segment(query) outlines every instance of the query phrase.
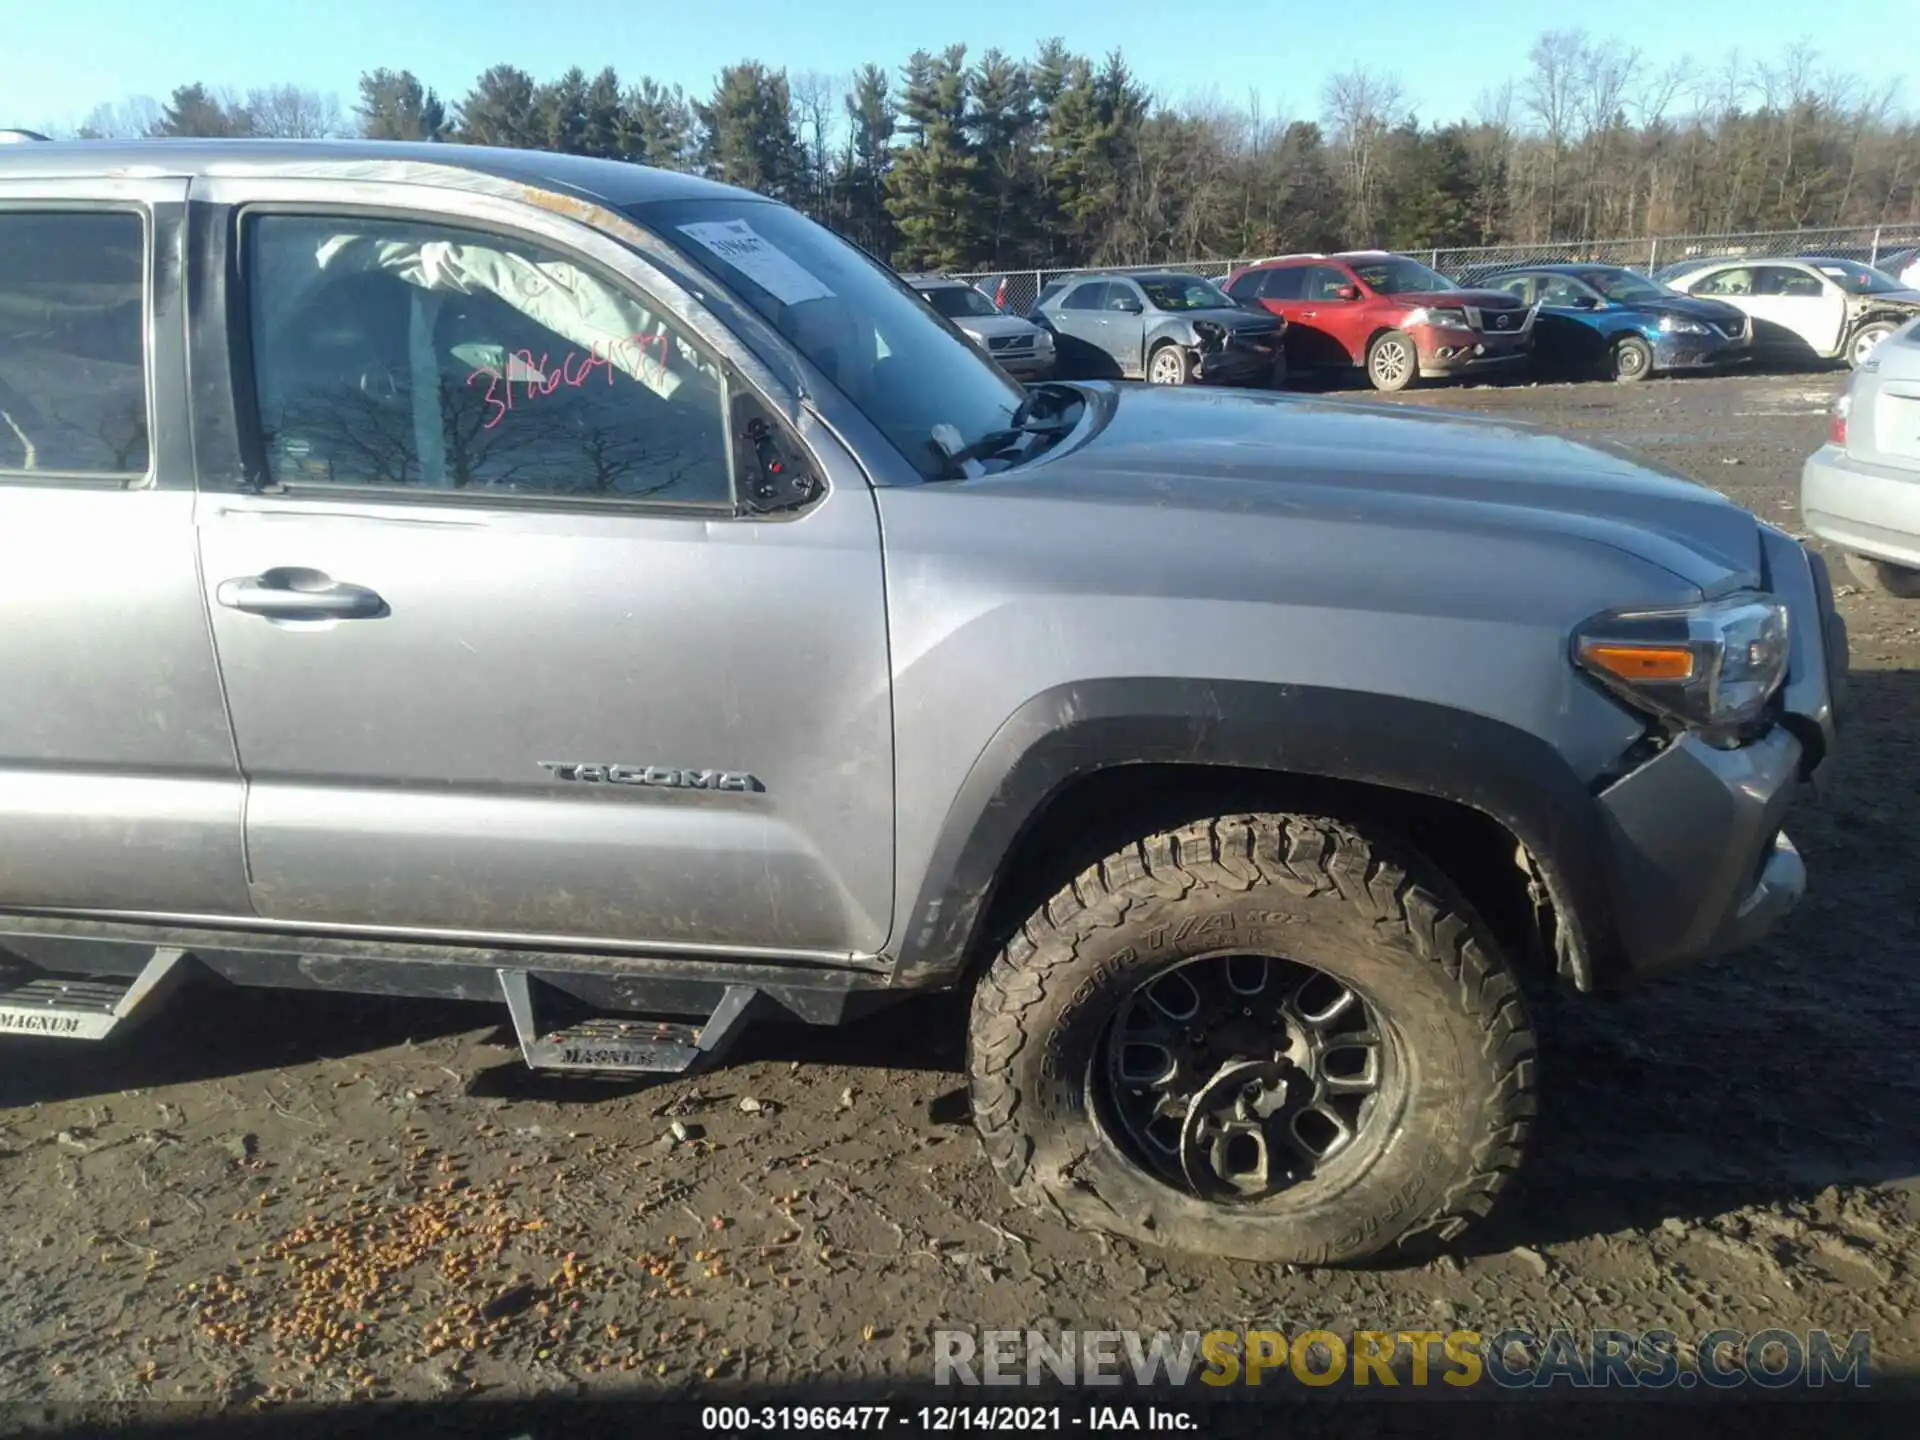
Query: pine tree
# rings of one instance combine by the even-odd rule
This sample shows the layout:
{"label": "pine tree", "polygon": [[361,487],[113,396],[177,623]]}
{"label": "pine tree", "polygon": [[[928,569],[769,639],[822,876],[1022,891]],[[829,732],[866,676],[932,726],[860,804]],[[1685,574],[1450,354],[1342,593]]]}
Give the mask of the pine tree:
{"label": "pine tree", "polygon": [[253,119],[242,103],[234,99],[217,95],[203,84],[197,82],[176,88],[163,108],[153,133],[157,136],[231,138],[254,134]]}
{"label": "pine tree", "polygon": [[538,87],[535,100],[540,148],[571,154],[583,153],[587,123],[588,82],[582,68],[575,66],[564,73],[558,81]]}
{"label": "pine tree", "polygon": [[724,68],[709,102],[694,105],[702,131],[700,160],[711,177],[782,200],[792,197],[803,175],[802,150],[792,124],[790,95],[785,73],[772,71],[755,61]]}
{"label": "pine tree", "polygon": [[1385,225],[1389,243],[1416,250],[1454,247],[1475,243],[1473,161],[1458,127],[1427,132],[1411,117],[1388,137],[1389,160],[1384,189],[1387,205]]}
{"label": "pine tree", "polygon": [[985,202],[984,258],[996,266],[1017,263],[1031,256],[1039,191],[1031,153],[1038,121],[1033,83],[1026,67],[993,48],[981,57],[971,77],[974,109],[968,126],[981,164],[981,188]]}
{"label": "pine tree", "polygon": [[911,56],[904,70],[905,87],[901,106],[908,145],[898,150],[886,181],[887,207],[900,231],[895,263],[905,268],[960,269],[978,261],[984,251],[979,159],[967,135],[969,79],[963,46],[952,46],[936,58],[923,50]]}
{"label": "pine tree", "polygon": [[626,93],[620,129],[619,153],[628,160],[662,169],[685,170],[693,168],[695,119],[692,107],[680,87],[665,87],[648,77]]}
{"label": "pine tree", "polygon": [[407,141],[436,141],[445,138],[446,111],[435,91],[425,87],[410,70],[395,71],[383,67],[361,74],[359,81],[360,102],[356,108],[364,138]]}
{"label": "pine tree", "polygon": [[495,146],[539,148],[546,140],[535,82],[529,74],[511,65],[497,65],[484,72],[459,107],[459,139],[466,143]]}
{"label": "pine tree", "polygon": [[619,158],[622,154],[622,136],[625,119],[621,88],[614,68],[606,67],[594,77],[585,94],[583,124],[580,145],[582,153],[602,158]]}
{"label": "pine tree", "polygon": [[894,135],[897,119],[885,71],[869,63],[855,73],[852,91],[843,101],[849,126],[845,150],[836,184],[838,210],[846,219],[848,236],[875,256],[891,256],[898,236],[886,204],[886,179],[892,164]]}
{"label": "pine tree", "polygon": [[1150,98],[1135,82],[1117,51],[1109,55],[1097,73],[1086,58],[1069,54],[1055,42],[1047,43],[1035,68],[1035,89],[1046,109],[1042,128],[1046,184],[1053,220],[1049,233],[1058,249],[1089,259],[1097,256],[1108,220],[1121,200],[1123,180]]}

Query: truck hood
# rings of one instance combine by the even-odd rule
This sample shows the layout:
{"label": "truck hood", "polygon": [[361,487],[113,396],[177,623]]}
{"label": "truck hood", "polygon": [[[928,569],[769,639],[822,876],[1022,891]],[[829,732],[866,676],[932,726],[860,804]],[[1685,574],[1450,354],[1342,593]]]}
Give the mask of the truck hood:
{"label": "truck hood", "polygon": [[1087,383],[1090,413],[1083,439],[1006,475],[1008,482],[1043,486],[1062,493],[1185,508],[1339,515],[1432,530],[1507,528],[1575,535],[1634,553],[1709,593],[1760,580],[1761,548],[1755,517],[1719,493],[1607,445],[1584,443],[1506,420],[1377,403],[1347,403],[1303,396]]}

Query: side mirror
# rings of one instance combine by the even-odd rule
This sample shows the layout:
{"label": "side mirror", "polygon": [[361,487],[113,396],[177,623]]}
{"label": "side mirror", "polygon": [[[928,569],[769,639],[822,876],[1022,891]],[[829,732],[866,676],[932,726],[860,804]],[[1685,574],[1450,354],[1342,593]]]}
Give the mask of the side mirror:
{"label": "side mirror", "polygon": [[1360,293],[1357,286],[1350,284],[1344,284],[1336,287],[1334,294],[1335,298],[1342,301],[1354,301],[1360,298]]}
{"label": "side mirror", "polygon": [[1601,308],[1604,302],[1598,296],[1584,295],[1577,295],[1572,298],[1571,303],[1574,308],[1586,309],[1591,310]]}
{"label": "side mirror", "polygon": [[1140,301],[1130,296],[1118,297],[1112,308],[1122,313],[1137,314],[1142,313],[1143,307]]}

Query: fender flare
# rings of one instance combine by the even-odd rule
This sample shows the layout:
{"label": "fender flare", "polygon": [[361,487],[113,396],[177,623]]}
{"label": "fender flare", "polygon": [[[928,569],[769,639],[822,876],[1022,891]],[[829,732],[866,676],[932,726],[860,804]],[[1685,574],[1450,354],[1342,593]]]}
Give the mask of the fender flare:
{"label": "fender flare", "polygon": [[1035,695],[1006,720],[977,757],[950,805],[894,956],[896,984],[936,986],[956,979],[972,957],[1006,857],[1050,800],[1074,782],[1102,769],[1141,763],[1226,767],[1361,783],[1457,803],[1497,820],[1526,847],[1574,944],[1575,978],[1582,988],[1617,970],[1619,943],[1610,905],[1615,867],[1600,803],[1558,752],[1543,739],[1504,722],[1433,702],[1347,690],[1275,683],[1140,677],[1067,683]]}

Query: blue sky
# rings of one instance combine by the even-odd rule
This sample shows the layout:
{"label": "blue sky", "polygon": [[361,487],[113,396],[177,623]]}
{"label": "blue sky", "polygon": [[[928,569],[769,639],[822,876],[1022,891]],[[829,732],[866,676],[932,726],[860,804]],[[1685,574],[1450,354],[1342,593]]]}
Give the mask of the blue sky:
{"label": "blue sky", "polygon": [[[1881,85],[1920,69],[1920,37],[1909,0],[1617,0],[1589,7],[1521,0],[1353,0],[1190,0],[1174,6],[1135,0],[976,0],[926,8],[861,0],[737,0],[712,7],[650,0],[568,5],[536,0],[0,0],[0,125],[73,125],[96,104],[144,93],[158,98],[190,79],[232,87],[287,82],[334,93],[350,108],[362,68],[411,68],[452,102],[488,64],[511,61],[545,80],[576,63],[591,71],[610,63],[627,79],[648,74],[704,95],[721,65],[749,57],[796,72],[844,73],[869,59],[893,69],[914,49],[965,41],[974,54],[994,44],[1021,56],[1050,34],[1094,55],[1117,45],[1155,91],[1176,101],[1210,91],[1237,105],[1257,88],[1269,116],[1317,115],[1323,79],[1357,61],[1395,72],[1424,117],[1442,119],[1468,113],[1483,87],[1522,70],[1528,45],[1543,27],[1572,24],[1641,49],[1660,65],[1686,54],[1712,66],[1731,50],[1770,59],[1799,37],[1812,41],[1827,63]],[[1920,104],[1920,72],[1902,90],[1903,105]]]}

